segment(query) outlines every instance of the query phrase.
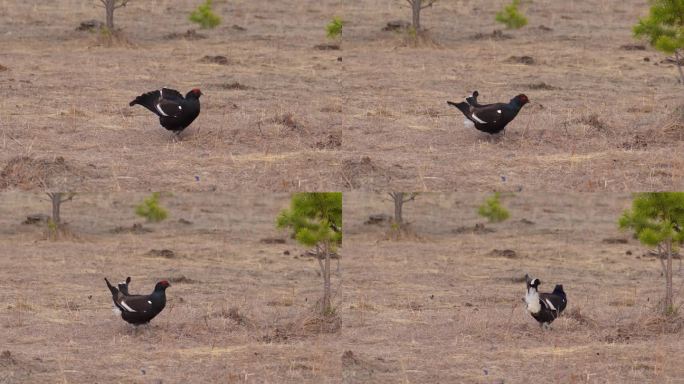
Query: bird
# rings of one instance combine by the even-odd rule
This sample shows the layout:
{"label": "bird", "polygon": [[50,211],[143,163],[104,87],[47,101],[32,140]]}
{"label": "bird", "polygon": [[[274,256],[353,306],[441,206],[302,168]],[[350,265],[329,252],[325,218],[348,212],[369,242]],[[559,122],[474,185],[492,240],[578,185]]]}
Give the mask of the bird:
{"label": "bird", "polygon": [[160,281],[156,284],[153,292],[149,295],[125,295],[117,288],[112,286],[106,278],[107,285],[112,293],[112,299],[116,308],[120,313],[123,320],[134,325],[140,325],[148,323],[162,311],[166,304],[166,298],[165,291],[170,285],[167,280]]}
{"label": "bird", "polygon": [[160,124],[166,129],[173,132],[178,136],[186,128],[197,118],[200,113],[200,103],[199,99],[202,94],[199,88],[194,88],[187,93],[185,97],[179,92],[173,89],[164,87],[159,90],[151,91],[138,96],[128,104],[132,107],[137,104],[142,106],[159,116]]}
{"label": "bird", "polygon": [[542,282],[537,278],[530,278],[529,275],[525,275],[527,291],[524,300],[528,311],[539,323],[540,327],[550,329],[550,324],[563,312],[567,305],[567,298],[562,285],[556,285],[552,293],[542,293],[538,292],[538,287]]}
{"label": "bird", "polygon": [[447,100],[447,104],[455,107],[461,111],[466,118],[463,123],[467,126],[473,126],[480,131],[491,134],[496,134],[504,130],[507,124],[511,122],[517,115],[523,106],[529,102],[528,96],[520,94],[511,99],[509,103],[479,104],[477,98],[479,95],[478,91],[474,91],[472,95],[466,98],[463,102],[457,103]]}

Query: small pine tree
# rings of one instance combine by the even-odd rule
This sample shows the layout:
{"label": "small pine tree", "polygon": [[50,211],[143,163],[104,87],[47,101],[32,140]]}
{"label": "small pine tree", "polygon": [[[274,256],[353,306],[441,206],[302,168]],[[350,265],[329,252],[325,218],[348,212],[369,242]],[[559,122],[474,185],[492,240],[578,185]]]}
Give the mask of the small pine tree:
{"label": "small pine tree", "polygon": [[684,243],[684,192],[666,192],[662,193],[641,193],[634,196],[631,210],[625,211],[619,220],[619,227],[624,230],[631,229],[642,244],[649,246],[656,247],[661,263],[666,282],[666,291],[663,309],[664,314],[669,315],[675,312],[673,292],[673,255],[678,247]]}
{"label": "small pine tree", "polygon": [[320,307],[321,315],[326,316],[334,313],[331,301],[331,289],[330,256],[337,246],[341,245],[342,239],[342,193],[336,192],[328,193],[297,193],[292,196],[290,208],[280,212],[276,221],[276,227],[291,229],[295,239],[300,243],[307,246],[315,246],[316,253],[324,283],[323,296]]}
{"label": "small pine tree", "polygon": [[501,205],[500,197],[500,193],[496,192],[494,195],[486,199],[482,205],[478,207],[478,214],[483,217],[489,219],[487,220],[491,223],[501,222],[506,220],[510,217],[510,213],[506,208]]}
{"label": "small pine tree", "polygon": [[652,0],[652,4],[648,17],[640,19],[638,24],[633,27],[633,32],[635,37],[647,37],[651,45],[658,50],[668,54],[674,54],[680,77],[680,82],[684,85],[684,73],[682,66],[684,47],[684,0]]}
{"label": "small pine tree", "polygon": [[160,222],[166,219],[168,215],[167,211],[159,205],[160,192],[154,192],[151,196],[147,198],[140,204],[136,207],[135,212],[138,216],[145,218],[149,222]]}
{"label": "small pine tree", "polygon": [[221,19],[218,15],[213,12],[212,7],[212,0],[207,0],[202,4],[201,4],[190,14],[189,19],[191,21],[199,24],[203,28],[213,28],[217,26],[221,23]]}
{"label": "small pine tree", "polygon": [[521,0],[513,0],[510,4],[505,6],[504,9],[498,12],[495,17],[496,21],[503,24],[510,29],[518,29],[523,27],[527,25],[528,21],[525,15],[518,9],[521,4]]}
{"label": "small pine tree", "polygon": [[342,18],[338,17],[334,17],[326,26],[326,36],[330,39],[341,39],[342,34],[343,30],[343,27],[345,23]]}

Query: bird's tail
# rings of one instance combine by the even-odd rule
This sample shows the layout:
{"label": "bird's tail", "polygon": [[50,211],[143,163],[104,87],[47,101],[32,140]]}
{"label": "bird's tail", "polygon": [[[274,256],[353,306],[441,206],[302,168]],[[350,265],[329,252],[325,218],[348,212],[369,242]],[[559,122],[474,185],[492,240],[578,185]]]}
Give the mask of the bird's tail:
{"label": "bird's tail", "polygon": [[479,93],[476,89],[472,94],[471,96],[467,97],[466,98],[466,102],[472,106],[476,106],[478,104],[477,99],[478,95],[479,97]]}
{"label": "bird's tail", "polygon": [[148,109],[154,113],[159,114],[155,107],[155,102],[159,97],[159,91],[153,91],[141,95],[137,97],[129,103],[129,106],[133,106],[137,104],[142,106]]}
{"label": "bird's tail", "polygon": [[466,102],[454,103],[456,102],[447,101],[447,105],[448,104],[457,108],[467,117],[470,113],[470,105]]}
{"label": "bird's tail", "polygon": [[122,282],[118,283],[118,290],[124,295],[129,296],[128,286],[131,280],[130,276],[129,278],[128,276],[125,281],[126,282]]}
{"label": "bird's tail", "polygon": [[106,277],[104,279],[106,283],[112,294],[113,295],[118,295],[116,294],[120,291],[117,288],[110,284]]}
{"label": "bird's tail", "polygon": [[560,285],[556,285],[552,293],[559,296],[565,296],[565,293],[562,285],[558,284]]}

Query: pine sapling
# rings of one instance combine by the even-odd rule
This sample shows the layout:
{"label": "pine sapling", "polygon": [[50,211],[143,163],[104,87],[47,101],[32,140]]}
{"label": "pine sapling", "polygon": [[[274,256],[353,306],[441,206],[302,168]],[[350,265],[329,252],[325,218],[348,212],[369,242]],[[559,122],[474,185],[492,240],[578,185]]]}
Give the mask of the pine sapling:
{"label": "pine sapling", "polygon": [[149,222],[160,222],[166,219],[169,213],[164,208],[159,205],[160,192],[154,192],[151,196],[147,198],[140,204],[136,207],[135,211],[137,215],[143,217]]}
{"label": "pine sapling", "polygon": [[213,28],[217,26],[221,23],[221,19],[218,15],[213,12],[212,7],[212,0],[206,0],[204,3],[199,5],[189,16],[189,20],[198,24],[203,28]]}
{"label": "pine sapling", "polygon": [[620,228],[624,230],[631,229],[641,243],[648,246],[655,247],[659,257],[665,281],[665,296],[662,310],[665,315],[675,314],[673,278],[673,258],[677,250],[684,242],[684,192],[662,192],[660,193],[640,193],[635,195],[631,209],[624,212],[618,223]]}
{"label": "pine sapling", "polygon": [[651,46],[660,51],[669,54],[674,54],[676,64],[680,77],[680,83],[684,85],[684,72],[681,65],[684,61],[684,0],[653,0],[648,16],[639,20],[639,23],[633,27],[633,31],[635,38],[644,37],[648,38]]}
{"label": "pine sapling", "polygon": [[491,223],[501,222],[506,220],[510,217],[510,213],[506,208],[502,206],[500,199],[500,193],[496,192],[494,195],[486,199],[482,205],[478,207],[478,214],[483,217],[489,219],[487,220]]}
{"label": "pine sapling", "polygon": [[276,227],[290,229],[294,237],[300,244],[314,247],[323,279],[323,295],[319,310],[322,317],[328,317],[336,313],[332,304],[331,277],[330,262],[332,254],[342,241],[342,193],[338,192],[328,193],[297,193],[293,195],[289,209],[281,211],[276,220]]}
{"label": "pine sapling", "polygon": [[329,39],[334,40],[341,40],[342,37],[343,27],[345,23],[342,18],[335,16],[326,26],[326,35]]}
{"label": "pine sapling", "polygon": [[521,0],[513,0],[510,4],[505,6],[504,8],[496,14],[495,19],[498,22],[504,24],[507,28],[512,29],[518,29],[523,27],[527,25],[528,21],[526,17],[519,9],[521,4]]}

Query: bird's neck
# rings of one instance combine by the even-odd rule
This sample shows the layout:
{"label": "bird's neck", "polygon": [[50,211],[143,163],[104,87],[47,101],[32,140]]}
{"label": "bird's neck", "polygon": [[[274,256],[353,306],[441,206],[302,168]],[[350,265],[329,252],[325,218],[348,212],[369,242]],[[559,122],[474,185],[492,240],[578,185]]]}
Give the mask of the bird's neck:
{"label": "bird's neck", "polygon": [[516,112],[520,110],[523,107],[517,99],[512,99],[509,103],[509,104]]}

